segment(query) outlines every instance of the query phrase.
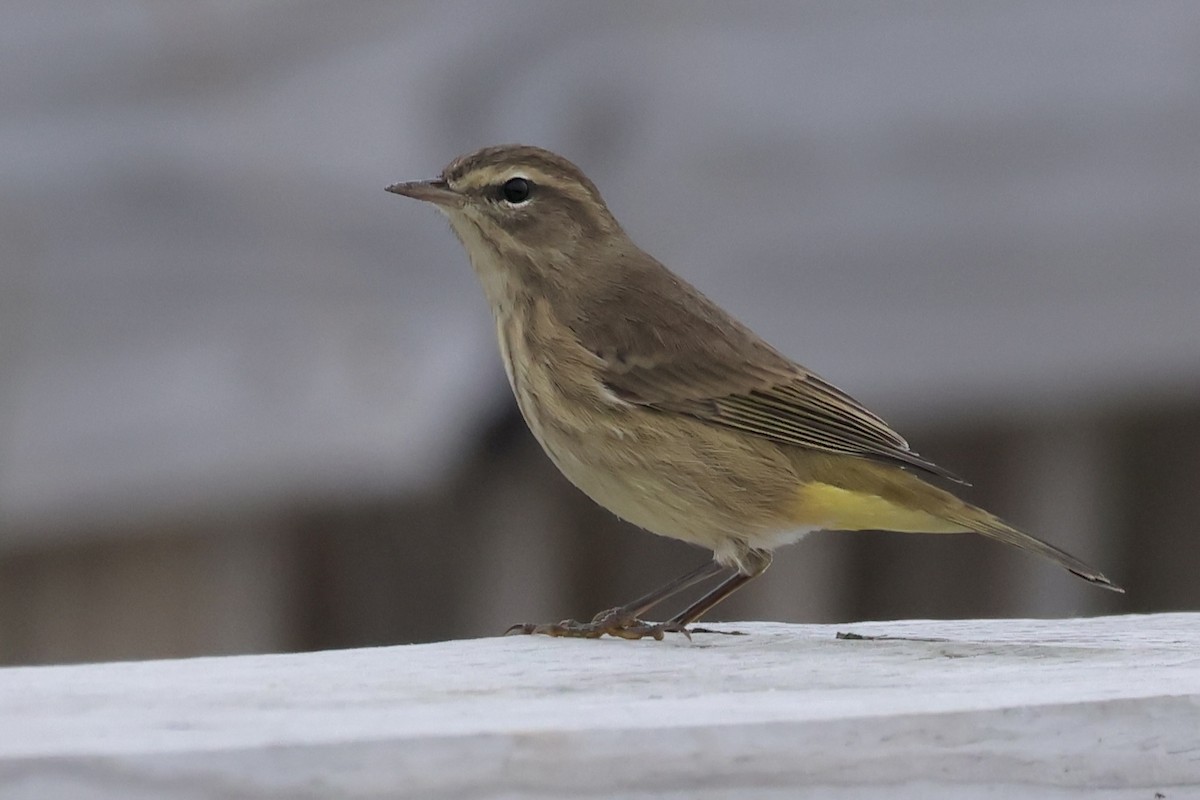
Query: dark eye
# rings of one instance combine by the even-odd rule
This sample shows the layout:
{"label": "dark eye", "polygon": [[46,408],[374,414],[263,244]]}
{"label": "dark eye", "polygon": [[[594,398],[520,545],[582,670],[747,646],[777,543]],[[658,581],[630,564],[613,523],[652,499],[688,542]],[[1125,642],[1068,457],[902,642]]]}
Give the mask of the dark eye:
{"label": "dark eye", "polygon": [[505,182],[501,188],[501,193],[505,201],[514,204],[519,204],[524,202],[529,198],[532,186],[527,179],[519,177],[514,177]]}

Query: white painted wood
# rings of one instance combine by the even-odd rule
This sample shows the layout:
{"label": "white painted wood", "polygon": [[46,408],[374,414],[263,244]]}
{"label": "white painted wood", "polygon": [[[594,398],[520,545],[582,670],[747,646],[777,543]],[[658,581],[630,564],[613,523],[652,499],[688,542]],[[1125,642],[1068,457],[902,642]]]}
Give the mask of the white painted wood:
{"label": "white painted wood", "polygon": [[[1179,798],[1200,796],[1200,614],[1168,614],[1065,620],[913,621],[817,626],[747,623],[734,626],[748,636],[705,634],[659,642],[575,641],[514,637],[350,651],[0,670],[0,795],[8,800],[57,798],[594,797],[662,798],[1023,797]],[[838,629],[911,639],[838,641]]]}

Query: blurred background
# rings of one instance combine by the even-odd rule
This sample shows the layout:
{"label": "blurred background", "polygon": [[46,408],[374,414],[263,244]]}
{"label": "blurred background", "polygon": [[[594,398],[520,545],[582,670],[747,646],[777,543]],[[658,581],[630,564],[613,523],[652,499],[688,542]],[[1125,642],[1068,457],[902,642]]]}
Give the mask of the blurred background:
{"label": "blurred background", "polygon": [[555,472],[519,419],[497,356],[490,314],[461,248],[435,210],[383,193],[389,182],[435,176],[458,153],[511,140],[550,147],[582,165],[638,242],[778,346],[881,413],[923,454],[973,481],[970,498],[1097,565],[1130,591],[1123,597],[1094,589],[1053,566],[978,538],[822,533],[780,552],[769,574],[717,610],[713,618],[844,621],[872,618],[1091,614],[1200,608],[1200,4],[1185,2],[838,3],[278,2],[237,0],[9,0],[0,36],[0,662],[10,664],[324,648],[494,635],[513,622],[583,617],[628,599],[703,561],[706,553],[632,529],[592,504]]}

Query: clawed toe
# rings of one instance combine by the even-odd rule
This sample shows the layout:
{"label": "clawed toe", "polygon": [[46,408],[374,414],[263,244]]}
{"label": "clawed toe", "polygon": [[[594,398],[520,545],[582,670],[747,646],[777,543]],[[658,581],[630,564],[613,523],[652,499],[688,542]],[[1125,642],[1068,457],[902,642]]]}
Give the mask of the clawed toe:
{"label": "clawed toe", "polygon": [[613,637],[634,640],[650,637],[660,641],[669,633],[681,633],[690,640],[691,636],[684,625],[675,622],[653,623],[645,621],[616,609],[611,609],[596,615],[590,622],[585,623],[570,619],[555,623],[538,624],[530,623],[515,624],[505,631],[505,635],[545,635],[555,637],[580,638],[599,638],[606,634]]}
{"label": "clawed toe", "polygon": [[639,639],[649,636],[658,641],[662,641],[667,633],[682,633],[690,642],[691,638],[690,632],[684,626],[676,622],[652,623],[636,620],[634,624],[625,625],[605,630],[605,632],[612,636],[629,639]]}

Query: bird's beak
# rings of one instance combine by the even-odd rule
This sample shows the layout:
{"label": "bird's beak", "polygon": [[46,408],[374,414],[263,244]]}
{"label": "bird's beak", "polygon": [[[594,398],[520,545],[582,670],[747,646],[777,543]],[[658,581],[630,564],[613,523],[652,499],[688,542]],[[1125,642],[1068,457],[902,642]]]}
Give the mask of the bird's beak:
{"label": "bird's beak", "polygon": [[436,179],[434,180],[399,183],[386,187],[386,191],[416,199],[433,203],[442,207],[453,207],[462,206],[464,196],[452,190],[444,180]]}

